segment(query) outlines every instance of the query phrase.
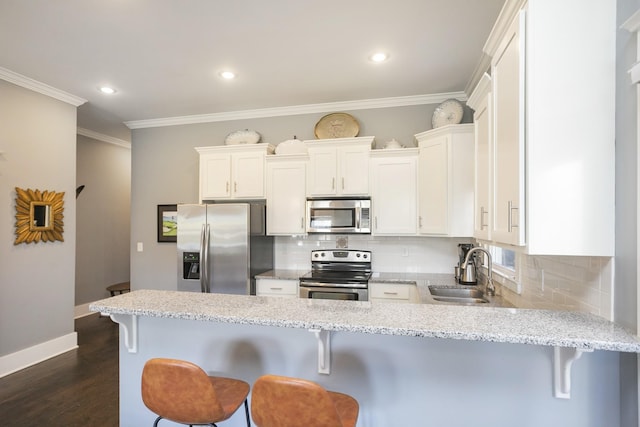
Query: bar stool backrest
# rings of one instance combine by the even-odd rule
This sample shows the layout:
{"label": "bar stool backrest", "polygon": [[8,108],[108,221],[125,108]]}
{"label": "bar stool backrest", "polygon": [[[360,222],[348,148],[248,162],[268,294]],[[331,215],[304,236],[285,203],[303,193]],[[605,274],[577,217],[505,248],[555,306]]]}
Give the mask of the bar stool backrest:
{"label": "bar stool backrest", "polygon": [[271,375],[265,375],[257,379],[252,389],[251,406],[251,412],[254,423],[259,427],[343,427],[334,402],[327,391],[321,386],[313,382],[301,379]]}
{"label": "bar stool backrest", "polygon": [[202,368],[190,362],[172,359],[155,358],[148,361],[145,365],[142,375],[142,397],[145,404],[149,409],[164,418],[183,424],[206,424],[216,420],[224,418],[224,411],[208,375]]}

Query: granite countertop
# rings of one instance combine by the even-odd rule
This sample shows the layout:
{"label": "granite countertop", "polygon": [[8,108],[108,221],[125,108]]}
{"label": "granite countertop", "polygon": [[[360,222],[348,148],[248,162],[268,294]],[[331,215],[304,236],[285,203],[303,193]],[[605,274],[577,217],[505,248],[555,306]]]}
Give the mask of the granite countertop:
{"label": "granite countertop", "polygon": [[591,314],[561,311],[432,304],[403,304],[401,311],[396,304],[379,304],[364,302],[265,297],[150,290],[139,290],[91,303],[90,310],[108,314],[123,314],[178,319],[309,329],[320,329],[361,333],[526,344],[640,353],[640,339],[616,324]]}

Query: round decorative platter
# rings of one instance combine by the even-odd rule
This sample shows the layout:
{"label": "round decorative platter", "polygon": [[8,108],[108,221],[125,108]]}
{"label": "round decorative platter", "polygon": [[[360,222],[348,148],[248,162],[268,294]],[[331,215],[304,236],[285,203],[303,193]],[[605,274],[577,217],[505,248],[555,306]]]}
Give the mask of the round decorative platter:
{"label": "round decorative platter", "polygon": [[455,99],[447,99],[440,104],[435,110],[432,117],[432,126],[434,129],[445,125],[454,124],[458,124],[462,121],[464,110],[463,104],[459,101]]}
{"label": "round decorative platter", "polygon": [[226,136],[225,141],[226,145],[255,144],[259,142],[262,136],[258,132],[251,130],[246,129],[242,130],[235,131]]}
{"label": "round decorative platter", "polygon": [[317,139],[344,138],[357,136],[359,132],[359,125],[356,119],[352,116],[346,113],[332,113],[322,117],[315,126],[314,133]]}

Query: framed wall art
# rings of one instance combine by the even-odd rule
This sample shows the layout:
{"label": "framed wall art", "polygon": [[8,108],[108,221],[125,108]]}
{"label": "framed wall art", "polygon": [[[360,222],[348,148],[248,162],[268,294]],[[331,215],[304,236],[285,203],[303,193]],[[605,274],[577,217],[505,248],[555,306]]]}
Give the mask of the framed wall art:
{"label": "framed wall art", "polygon": [[177,242],[177,204],[170,204],[166,205],[157,205],[157,242]]}

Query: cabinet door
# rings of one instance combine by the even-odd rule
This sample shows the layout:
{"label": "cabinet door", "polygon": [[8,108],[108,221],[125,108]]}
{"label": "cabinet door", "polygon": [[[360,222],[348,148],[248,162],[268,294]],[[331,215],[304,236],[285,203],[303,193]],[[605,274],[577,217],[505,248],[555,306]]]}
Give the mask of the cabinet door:
{"label": "cabinet door", "polygon": [[342,195],[369,195],[369,158],[370,148],[366,146],[351,146],[342,148],[338,152],[338,156],[340,172],[338,179],[338,193]]}
{"label": "cabinet door", "polygon": [[228,154],[204,154],[200,156],[200,177],[201,199],[214,199],[227,198],[231,197],[231,184],[230,180],[231,174],[231,156]]}
{"label": "cabinet door", "polygon": [[305,233],[305,182],[306,171],[305,162],[296,161],[267,162],[267,235],[289,235]]}
{"label": "cabinet door", "polygon": [[372,208],[373,212],[373,227],[372,234],[379,235],[415,235],[417,230],[417,156],[404,157],[376,157],[371,160]]}
{"label": "cabinet door", "polygon": [[251,152],[249,153],[237,153],[233,154],[232,159],[233,186],[232,191],[233,197],[238,198],[265,198],[264,179],[264,170],[265,154],[261,152]]}
{"label": "cabinet door", "polygon": [[439,136],[428,143],[420,145],[419,166],[420,179],[419,184],[420,195],[419,232],[423,234],[439,234],[444,235],[448,234],[449,227],[449,152],[450,136]]}
{"label": "cabinet door", "polygon": [[516,245],[525,245],[524,164],[524,91],[524,20],[520,16],[511,26],[494,57],[492,65],[494,129],[494,204],[491,234],[494,241]]}
{"label": "cabinet door", "polygon": [[335,147],[319,147],[317,148],[309,149],[310,164],[309,171],[309,185],[308,192],[310,196],[328,196],[337,194],[337,152]]}
{"label": "cabinet door", "polygon": [[487,94],[480,102],[474,114],[475,130],[475,192],[474,215],[474,237],[478,239],[491,240],[490,225],[492,213],[490,201],[492,197],[491,190],[491,170],[492,166],[491,157],[491,109],[490,107],[491,103],[490,94]]}

